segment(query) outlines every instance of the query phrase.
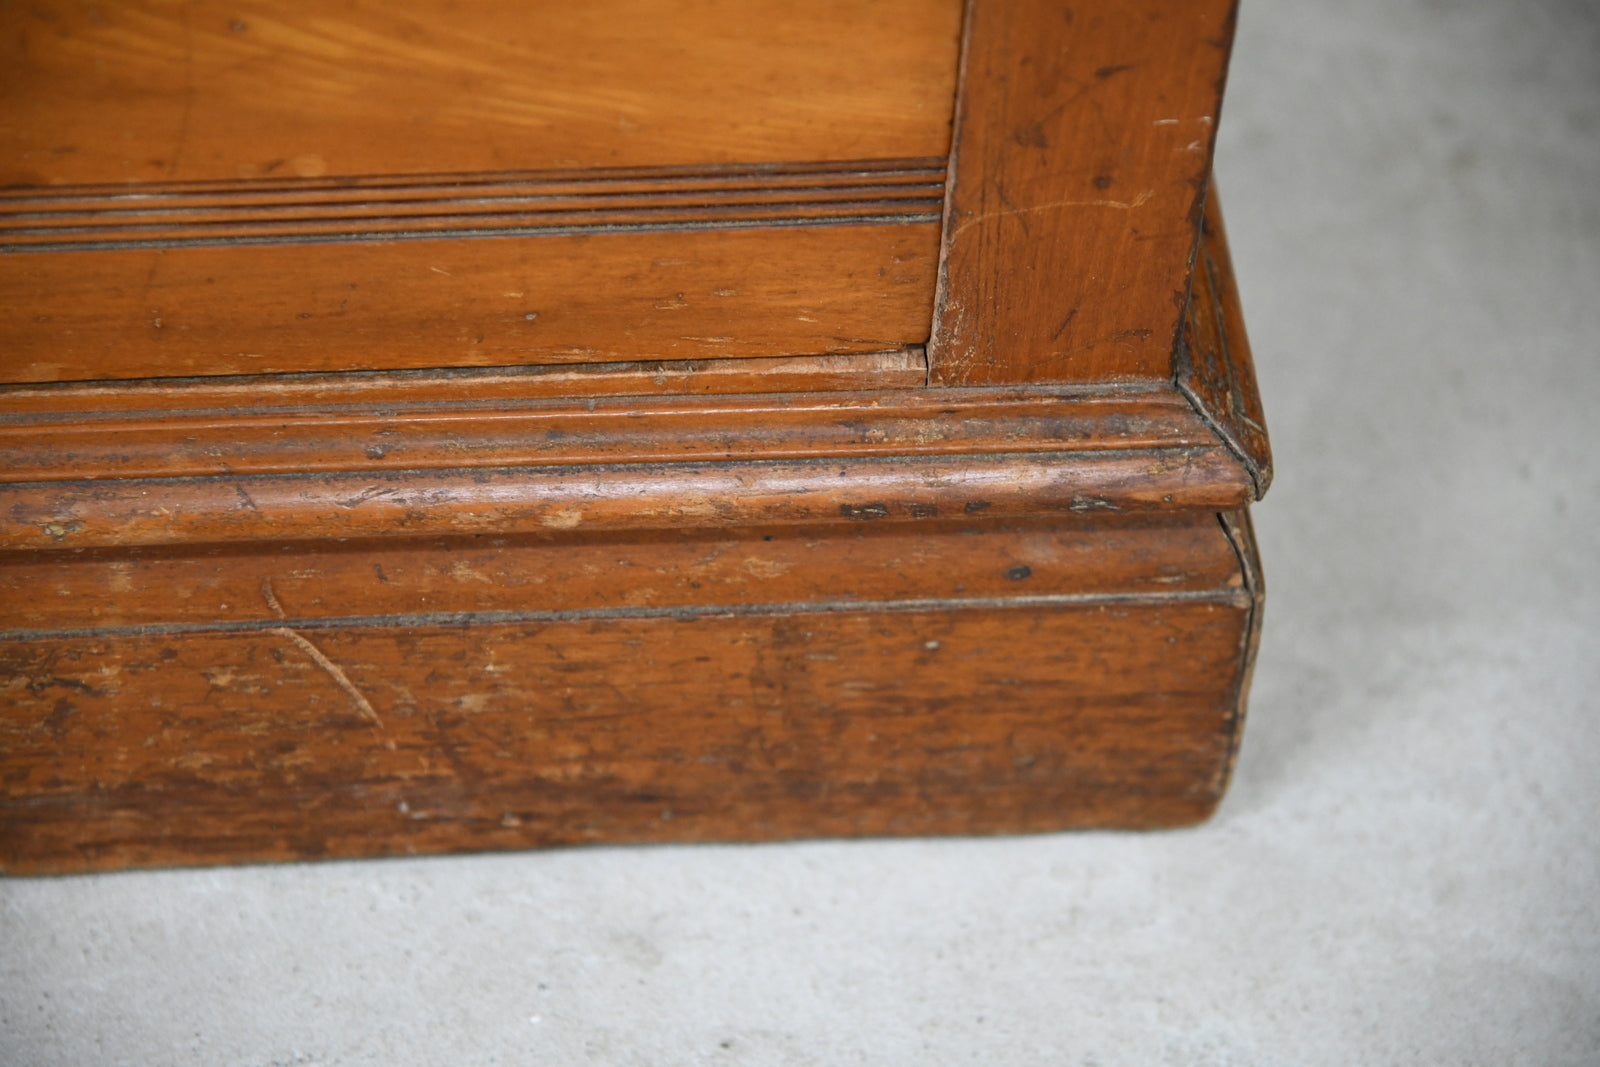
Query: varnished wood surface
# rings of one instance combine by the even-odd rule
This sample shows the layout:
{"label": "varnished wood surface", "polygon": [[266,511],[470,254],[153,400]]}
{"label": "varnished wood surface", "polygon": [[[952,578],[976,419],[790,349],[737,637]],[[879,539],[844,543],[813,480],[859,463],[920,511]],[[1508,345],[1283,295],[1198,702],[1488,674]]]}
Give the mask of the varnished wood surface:
{"label": "varnished wood surface", "polygon": [[[741,110],[698,99],[676,117],[712,125],[656,157],[659,129],[596,132],[600,110],[627,115],[628,88],[599,76],[667,7],[623,0],[559,11],[548,25],[595,32],[595,49],[565,48],[562,79],[542,84],[525,31],[541,7],[443,6],[319,8],[286,1],[234,11],[221,44],[209,1],[177,7],[129,2],[107,18],[47,4],[3,14],[25,61],[0,74],[2,92],[22,73],[98,123],[128,112],[129,139],[160,146],[176,105],[180,151],[60,160],[0,200],[0,407],[0,865],[12,873],[625,841],[1166,826],[1204,818],[1227,785],[1260,623],[1261,585],[1245,505],[1264,491],[1272,471],[1219,218],[1199,224],[1231,16],[1225,0],[970,4],[958,139],[942,239],[931,213],[946,144],[916,140],[949,120],[926,69],[881,94],[880,73],[929,50],[938,13],[902,41],[851,40],[803,74],[808,79],[880,45],[896,54],[854,86],[800,90],[780,61]],[[337,51],[363,42],[364,57],[320,86],[362,87],[330,101],[307,145],[366,109],[377,131],[429,90],[430,120],[366,171],[311,150],[247,166],[170,56],[237,96],[276,69],[282,95],[227,103],[264,132]],[[700,1],[674,11],[766,20],[750,39],[798,55],[815,20],[929,15],[938,3],[828,4],[794,10],[760,1],[741,8]],[[617,75],[693,90],[677,64],[714,52],[737,27]],[[535,128],[591,146],[584,158],[504,157]],[[843,92],[861,106],[831,131],[798,114]],[[149,92],[92,116],[82,105],[138,75]],[[421,69],[383,104],[358,100],[409,58]],[[124,51],[77,85],[60,72],[114,45]],[[830,146],[768,156],[762,131]],[[944,116],[931,125],[892,104],[910,90]],[[0,123],[22,145],[39,109]],[[494,48],[467,48],[486,27],[504,32]]]}
{"label": "varnished wood surface", "polygon": [[938,224],[895,222],[878,224],[388,241],[249,247],[215,246],[0,254],[0,339],[0,381],[19,382],[536,364],[802,356],[875,352],[925,341],[936,269]]}
{"label": "varnished wood surface", "polygon": [[[433,544],[381,555],[357,583],[358,552],[182,560],[172,618],[195,618],[184,602],[240,594],[257,626],[123,629],[7,642],[0,845],[8,872],[41,873],[137,865],[404,853],[606,840],[754,839],[835,834],[1012,832],[1098,825],[1173,825],[1205,816],[1225,779],[1251,607],[1232,543],[1214,517],[1192,514],[1184,531],[1066,525],[942,529],[919,541],[868,533],[757,531],[728,540],[521,546],[508,553]],[[508,578],[551,609],[636,588],[698,603],[698,611],[620,610],[462,620],[315,619],[323,611],[347,615],[374,585],[398,585],[400,605],[444,588],[459,603],[500,596],[487,586]],[[32,575],[45,586],[116,566],[123,579],[100,586],[102,600],[129,602],[172,561],[134,554]],[[594,587],[585,555],[640,574],[638,586]],[[841,574],[875,574],[884,602],[839,595]],[[821,596],[807,607],[761,602],[764,585],[776,596]]]}
{"label": "varnished wood surface", "polygon": [[1171,378],[1219,109],[1235,0],[1121,0],[1115,3],[1065,5],[1046,0],[972,3],[966,35],[938,306],[929,354],[934,381],[953,384],[1157,380]]}
{"label": "varnished wood surface", "polygon": [[307,0],[75,3],[68,0],[37,0],[0,6],[0,184],[33,186],[433,174],[518,170],[943,156],[947,153],[960,19],[960,0],[586,0],[582,3],[413,0],[399,6],[364,0],[336,5]]}

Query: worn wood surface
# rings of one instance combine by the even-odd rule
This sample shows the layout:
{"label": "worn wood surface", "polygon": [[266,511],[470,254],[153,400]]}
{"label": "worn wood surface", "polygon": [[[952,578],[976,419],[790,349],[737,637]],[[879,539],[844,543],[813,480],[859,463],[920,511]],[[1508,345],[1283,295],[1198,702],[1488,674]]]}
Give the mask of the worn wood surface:
{"label": "worn wood surface", "polygon": [[254,542],[276,539],[360,538],[398,533],[427,536],[583,529],[597,533],[615,530],[929,521],[972,513],[1008,517],[1243,506],[1254,491],[1225,449],[1122,450],[1105,453],[1045,452],[1008,455],[653,464],[305,475],[263,475],[250,479],[143,479],[0,485],[0,550]]}
{"label": "worn wood surface", "polygon": [[1260,620],[1261,582],[1245,506],[1267,488],[1272,467],[1208,165],[1232,18],[1229,0],[969,3],[955,155],[938,223],[956,72],[954,0],[555,5],[250,3],[69,5],[0,8],[0,94],[0,169],[21,185],[0,192],[0,867],[13,873],[626,841],[1167,826],[1203,819],[1221,796],[1235,754]]}
{"label": "worn wood surface", "polygon": [[1226,69],[1235,0],[1140,0],[1066,5],[1047,0],[972,3],[966,35],[939,295],[930,353],[934,381],[954,384],[1159,380],[1171,378]]}
{"label": "worn wood surface", "polygon": [[[1192,513],[1138,521],[940,527],[917,536],[871,530],[756,530],[730,537],[395,545],[300,552],[93,555],[54,569],[23,559],[0,569],[8,588],[40,602],[88,594],[97,604],[71,633],[14,633],[4,643],[6,772],[0,784],[0,854],[8,871],[42,873],[136,865],[405,853],[602,840],[754,839],[835,834],[1028,831],[1087,825],[1172,825],[1205,816],[1224,784],[1254,603],[1233,542],[1215,516]],[[171,589],[164,614],[142,593],[151,583]]]}

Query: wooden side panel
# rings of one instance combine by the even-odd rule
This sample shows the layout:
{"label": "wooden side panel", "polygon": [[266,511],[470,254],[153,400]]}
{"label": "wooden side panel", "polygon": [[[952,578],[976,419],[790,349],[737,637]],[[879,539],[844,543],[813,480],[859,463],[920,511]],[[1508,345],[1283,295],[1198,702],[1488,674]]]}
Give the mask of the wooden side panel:
{"label": "wooden side panel", "polygon": [[1172,377],[1171,355],[1180,329],[1231,37],[1234,0],[1140,0],[1068,6],[1049,0],[971,3],[965,45],[938,308],[929,352],[934,381],[951,384],[1158,380]]}
{"label": "wooden side panel", "polygon": [[[1252,615],[1233,548],[1210,514],[1147,523],[944,528],[920,539],[869,532],[839,537],[753,530],[730,539],[504,546],[474,555],[457,544],[386,550],[209,557],[195,562],[131,555],[12,575],[31,599],[94,570],[121,567],[118,582],[91,580],[103,602],[136,603],[183,570],[218,581],[177,583],[161,623],[143,608],[114,608],[76,633],[14,633],[1,645],[0,860],[14,874],[144,865],[389,854],[624,840],[741,840],[823,835],[1021,832],[1077,826],[1162,826],[1198,820],[1216,803],[1231,749],[1241,652]],[[450,606],[516,603],[540,608],[495,614],[384,614],[437,596]],[[627,605],[629,589],[660,597],[657,607]],[[638,581],[594,573],[601,561]]]}
{"label": "wooden side panel", "polygon": [[0,186],[247,179],[933,156],[947,153],[960,19],[960,0],[611,0],[504,2],[492,0],[325,3],[314,0],[129,0],[89,5],[63,0],[0,5]]}

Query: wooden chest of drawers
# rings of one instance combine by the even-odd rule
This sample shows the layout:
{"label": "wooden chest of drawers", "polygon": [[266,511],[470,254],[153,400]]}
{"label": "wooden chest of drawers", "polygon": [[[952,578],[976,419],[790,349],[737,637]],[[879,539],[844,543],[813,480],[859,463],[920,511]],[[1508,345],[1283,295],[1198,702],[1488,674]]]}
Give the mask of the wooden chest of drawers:
{"label": "wooden chest of drawers", "polygon": [[1233,14],[1229,0],[879,0],[598,0],[594,4],[136,0],[90,5],[43,0],[3,10],[0,81],[0,864],[12,873],[630,841],[1168,826],[1204,818],[1220,798],[1238,737],[1262,594],[1246,510],[1271,477],[1267,446],[1209,170]]}

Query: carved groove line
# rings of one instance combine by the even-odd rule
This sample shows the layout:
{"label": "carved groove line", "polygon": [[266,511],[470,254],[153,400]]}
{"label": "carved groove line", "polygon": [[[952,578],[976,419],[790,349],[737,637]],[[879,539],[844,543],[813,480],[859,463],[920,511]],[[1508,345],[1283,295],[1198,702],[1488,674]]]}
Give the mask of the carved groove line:
{"label": "carved groove line", "polygon": [[788,226],[937,222],[941,216],[945,175],[943,158],[816,164],[764,164],[568,172],[540,172],[270,182],[255,181],[13,189],[0,191],[0,253],[524,236]]}
{"label": "carved groove line", "polygon": [[138,638],[183,634],[237,634],[326,631],[528,624],[556,624],[598,621],[662,619],[685,621],[706,618],[788,617],[807,614],[928,613],[962,610],[1066,610],[1188,603],[1212,603],[1230,607],[1247,606],[1248,595],[1232,588],[1098,593],[1020,595],[1007,597],[918,597],[888,600],[839,600],[804,602],[689,604],[652,607],[600,607],[563,610],[494,610],[297,618],[292,620],[260,619],[135,624],[69,628],[0,630],[0,643],[89,638]]}

